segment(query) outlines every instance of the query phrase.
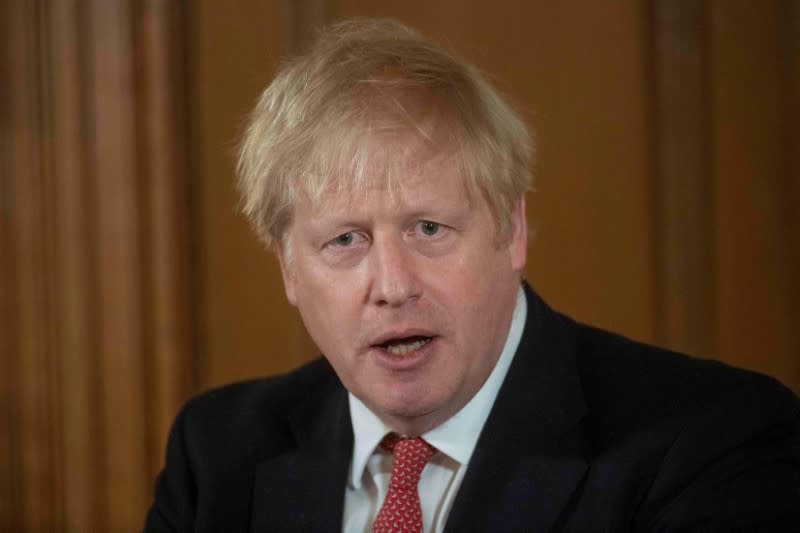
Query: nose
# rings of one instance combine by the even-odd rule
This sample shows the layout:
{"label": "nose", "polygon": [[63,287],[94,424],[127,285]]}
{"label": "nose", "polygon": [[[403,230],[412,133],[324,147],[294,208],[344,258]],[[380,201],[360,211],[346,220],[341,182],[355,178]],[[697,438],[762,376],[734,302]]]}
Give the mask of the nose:
{"label": "nose", "polygon": [[376,238],[370,251],[369,265],[371,282],[369,296],[372,303],[379,306],[398,307],[411,300],[417,299],[420,295],[420,285],[416,272],[415,259],[412,252],[402,238],[387,237],[380,240]]}

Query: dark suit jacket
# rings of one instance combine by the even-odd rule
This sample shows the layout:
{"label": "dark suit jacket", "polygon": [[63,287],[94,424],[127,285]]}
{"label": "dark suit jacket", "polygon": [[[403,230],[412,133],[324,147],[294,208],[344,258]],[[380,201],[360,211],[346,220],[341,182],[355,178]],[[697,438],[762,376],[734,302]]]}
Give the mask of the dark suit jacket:
{"label": "dark suit jacket", "polygon": [[[772,379],[710,361],[696,360],[644,345],[577,323],[551,310],[527,287],[528,317],[520,346],[480,437],[447,522],[447,531],[562,531],[787,530],[800,531],[800,414],[797,397]],[[326,360],[320,359],[287,375],[234,385],[204,394],[188,403],[176,420],[168,443],[166,467],[157,481],[155,501],[147,519],[146,531],[213,532],[278,531],[340,531],[352,436],[346,392]]]}

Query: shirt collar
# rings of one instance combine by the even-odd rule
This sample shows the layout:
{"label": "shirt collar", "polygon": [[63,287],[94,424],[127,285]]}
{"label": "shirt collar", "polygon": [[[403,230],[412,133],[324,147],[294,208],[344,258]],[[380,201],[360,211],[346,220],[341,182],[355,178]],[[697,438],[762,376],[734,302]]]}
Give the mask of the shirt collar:
{"label": "shirt collar", "polygon": [[[520,287],[512,317],[509,333],[498,361],[485,383],[467,404],[448,420],[422,435],[425,440],[437,449],[462,465],[469,461],[483,426],[487,418],[520,342],[527,314],[527,307],[523,289]],[[356,397],[352,393],[348,393],[348,397],[354,437],[354,443],[349,480],[350,486],[355,489],[360,489],[364,470],[369,459],[385,435],[393,430]]]}

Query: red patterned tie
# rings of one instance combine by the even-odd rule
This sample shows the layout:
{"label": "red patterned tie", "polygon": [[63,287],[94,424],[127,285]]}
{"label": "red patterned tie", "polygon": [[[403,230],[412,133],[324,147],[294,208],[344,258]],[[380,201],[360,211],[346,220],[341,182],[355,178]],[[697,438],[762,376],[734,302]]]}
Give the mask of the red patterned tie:
{"label": "red patterned tie", "polygon": [[391,433],[380,442],[383,448],[393,452],[393,463],[388,491],[382,506],[373,524],[372,533],[395,533],[399,532],[422,533],[423,529],[421,508],[418,490],[418,484],[423,468],[437,450],[421,438],[400,438],[397,434]]}

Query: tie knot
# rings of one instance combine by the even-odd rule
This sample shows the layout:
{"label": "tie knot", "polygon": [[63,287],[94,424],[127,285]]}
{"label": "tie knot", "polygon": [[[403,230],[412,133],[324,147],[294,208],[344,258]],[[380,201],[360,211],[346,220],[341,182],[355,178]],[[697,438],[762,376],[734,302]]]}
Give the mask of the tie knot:
{"label": "tie knot", "polygon": [[380,443],[382,448],[393,453],[393,455],[413,453],[420,453],[427,456],[426,462],[437,450],[421,437],[416,437],[410,438],[406,437],[402,437],[393,432],[387,434]]}
{"label": "tie knot", "polygon": [[381,447],[393,453],[393,468],[392,481],[404,485],[411,485],[415,487],[427,462],[436,453],[436,449],[420,437],[408,438],[403,438],[394,433],[389,433],[381,442]]}

